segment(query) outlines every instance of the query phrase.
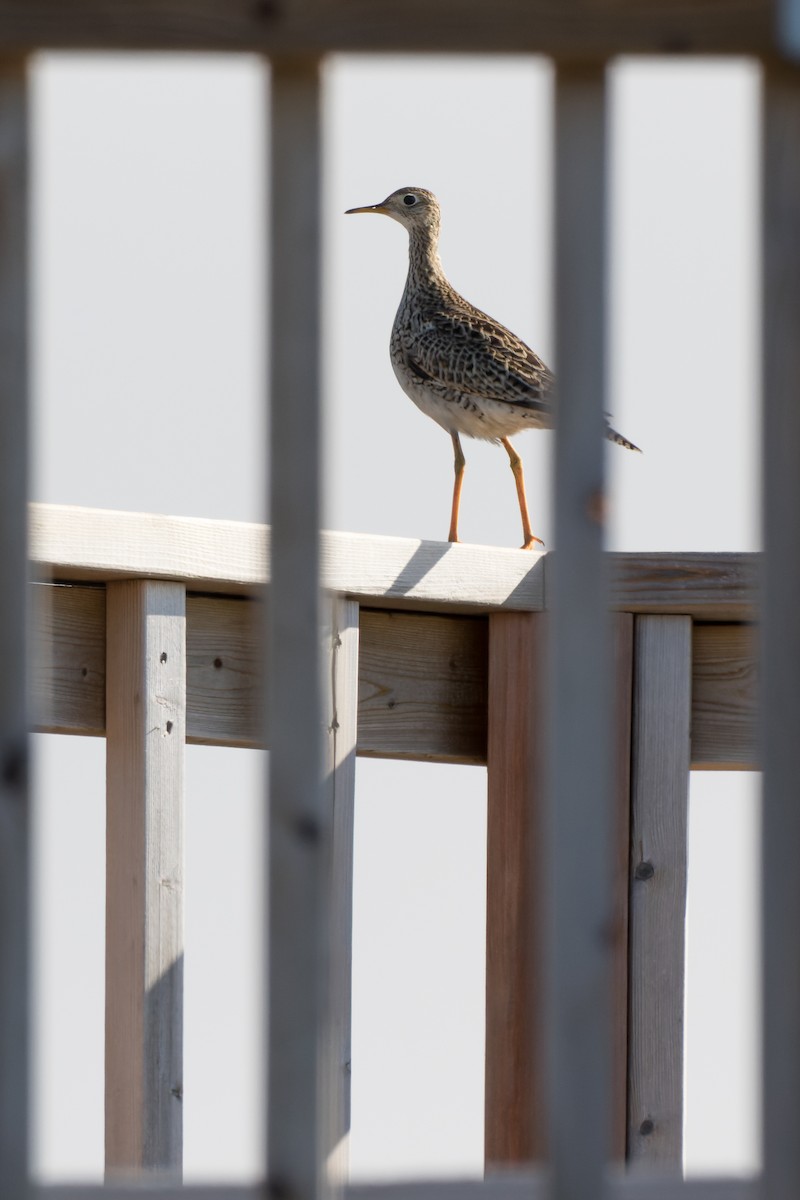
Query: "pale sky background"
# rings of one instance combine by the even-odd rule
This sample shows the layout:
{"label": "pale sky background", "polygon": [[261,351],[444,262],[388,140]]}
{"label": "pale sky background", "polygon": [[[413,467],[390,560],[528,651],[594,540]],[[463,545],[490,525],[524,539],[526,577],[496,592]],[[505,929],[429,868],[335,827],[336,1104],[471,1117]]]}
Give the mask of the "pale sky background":
{"label": "pale sky background", "polygon": [[[263,239],[265,87],[256,58],[167,57],[42,56],[34,69],[35,394],[35,500],[250,521],[263,517]],[[407,184],[432,188],[444,206],[442,259],[454,286],[531,343],[553,365],[550,307],[550,69],[532,59],[340,58],[326,70],[326,307],[329,452],[327,526],[434,539],[446,536],[452,476],[450,440],[403,396],[388,365],[388,336],[405,277],[405,233],[391,221],[341,215]],[[609,545],[616,550],[754,550],[758,544],[757,70],[750,62],[639,62],[621,64],[613,73],[613,246],[611,404],[615,425],[646,451],[640,457],[609,447],[613,508]],[[482,1162],[485,770],[359,761],[357,810],[352,1157],[354,1175],[477,1173]],[[259,1170],[257,903],[258,754],[188,748],[185,1140],[187,1177],[255,1177]],[[97,1178],[102,1171],[104,745],[100,740],[37,738],[39,913],[35,1166],[46,1178]],[[692,780],[690,863],[725,862],[726,870],[691,874],[688,943],[686,1162],[690,1171],[747,1170],[756,1166],[756,779],[706,774]],[[519,516],[505,454],[490,446],[468,442],[461,531],[464,540],[517,546]],[[550,543],[549,433],[521,436],[534,530]]]}

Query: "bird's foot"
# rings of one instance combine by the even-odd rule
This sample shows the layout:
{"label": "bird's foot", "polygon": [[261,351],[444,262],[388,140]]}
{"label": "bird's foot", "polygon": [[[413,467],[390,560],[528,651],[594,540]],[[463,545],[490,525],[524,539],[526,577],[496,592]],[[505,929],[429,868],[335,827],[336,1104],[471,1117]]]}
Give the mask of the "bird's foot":
{"label": "bird's foot", "polygon": [[524,550],[532,550],[537,545],[544,547],[544,543],[542,539],[531,535],[523,544],[520,548]]}

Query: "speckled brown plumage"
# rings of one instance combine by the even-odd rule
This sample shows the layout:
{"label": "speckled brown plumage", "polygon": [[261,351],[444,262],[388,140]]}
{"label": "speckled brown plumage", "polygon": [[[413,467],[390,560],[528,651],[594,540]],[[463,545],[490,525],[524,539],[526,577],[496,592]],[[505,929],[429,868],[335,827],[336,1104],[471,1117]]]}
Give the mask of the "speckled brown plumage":
{"label": "speckled brown plumage", "polygon": [[[456,474],[449,538],[457,542],[458,511],[465,464],[459,434],[502,444],[507,451],[516,484],[523,526],[523,548],[529,548],[541,540],[532,535],[527,509],[521,460],[508,439],[526,428],[552,428],[554,413],[554,376],[543,361],[517,336],[464,299],[447,281],[438,254],[440,211],[435,195],[422,188],[402,188],[377,205],[347,210],[351,213],[372,212],[391,216],[407,229],[409,236],[409,268],[406,284],[392,331],[390,345],[391,363],[401,387],[417,406],[450,433],[453,442]],[[605,436],[631,451],[638,448],[608,425]]]}

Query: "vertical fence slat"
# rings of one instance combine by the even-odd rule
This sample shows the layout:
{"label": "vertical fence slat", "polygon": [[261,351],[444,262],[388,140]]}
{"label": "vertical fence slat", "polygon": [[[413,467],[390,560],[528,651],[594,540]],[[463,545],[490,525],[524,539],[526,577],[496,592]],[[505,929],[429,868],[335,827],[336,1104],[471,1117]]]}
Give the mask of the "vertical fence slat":
{"label": "vertical fence slat", "polygon": [[326,677],[324,683],[327,705],[325,720],[327,733],[326,796],[331,826],[331,843],[328,903],[330,915],[330,970],[324,1029],[323,1092],[326,1105],[325,1144],[323,1148],[331,1183],[340,1188],[348,1178],[351,1082],[353,850],[357,730],[359,622],[359,604],[335,595],[329,599],[330,623]]}
{"label": "vertical fence slat", "polygon": [[[530,732],[544,727],[544,666],[547,617],[543,614],[497,613],[489,617],[487,905],[485,1157],[487,1168],[545,1160],[548,1154],[546,1115],[544,1109],[543,985],[541,889],[543,738]],[[613,615],[615,701],[614,710],[614,788],[616,815],[614,837],[613,1004],[613,1067],[609,1108],[612,1116],[611,1156],[622,1162],[626,1148],[628,957],[627,935],[633,618],[628,614]]]}
{"label": "vertical fence slat", "polygon": [[545,614],[501,613],[489,616],[487,836],[485,1155],[487,1168],[544,1159],[547,1148],[544,1108],[544,1078],[539,1027],[542,1017],[542,970],[540,890],[535,857],[541,846],[542,737],[535,732],[543,726],[543,655],[546,619]]}
{"label": "vertical fence slat", "polygon": [[797,792],[800,775],[800,691],[796,682],[800,654],[800,400],[800,71],[774,66],[765,71],[763,247],[764,251],[764,427],[763,450],[764,509],[763,680],[763,906],[764,1152],[765,1196],[770,1200],[783,1200],[800,1195],[800,1147],[796,1118],[800,1100],[800,873],[796,864],[800,837],[800,806]]}
{"label": "vertical fence slat", "polygon": [[323,800],[319,555],[320,497],[320,126],[318,65],[314,60],[275,60],[271,64],[271,295],[270,386],[271,566],[268,698],[270,738],[268,852],[268,1178],[273,1194],[311,1200],[319,1193],[325,1124],[319,1106],[320,1030],[323,997],[327,982],[327,914],[325,910],[329,828]]}
{"label": "vertical fence slat", "polygon": [[615,682],[613,745],[614,749],[613,778],[615,809],[614,842],[613,848],[612,1001],[613,1020],[611,1078],[611,1161],[619,1165],[625,1161],[627,1152],[628,1057],[629,943],[629,860],[631,805],[631,777],[634,617],[628,613],[617,613],[612,616],[613,677]]}
{"label": "vertical fence slat", "polygon": [[155,1169],[179,1176],[182,1163],[183,1037],[183,839],[186,688],[185,586],[174,582],[125,581],[109,584],[107,598],[107,721],[106,1038],[106,1167],[109,1178]]}
{"label": "vertical fence slat", "polygon": [[27,183],[28,125],[25,63],[3,59],[0,63],[0,477],[3,486],[0,507],[0,560],[3,580],[0,595],[0,889],[0,1163],[3,1194],[14,1200],[23,1196],[26,1185],[28,1146],[29,956],[29,886],[28,710],[25,669],[27,548],[26,509],[27,487]]}
{"label": "vertical fence slat", "polygon": [[682,1166],[684,986],[688,797],[690,752],[692,621],[688,616],[645,616],[636,618],[633,717],[630,936],[630,988],[628,1153],[632,1161],[680,1171]]}
{"label": "vertical fence slat", "polygon": [[[614,823],[611,777],[611,685],[606,573],[602,537],[604,470],[603,414],[606,382],[606,120],[604,68],[600,65],[558,65],[556,75],[556,306],[558,413],[555,459],[555,551],[550,601],[552,632],[550,687],[552,718],[547,851],[550,901],[548,959],[550,981],[548,1039],[551,1049],[549,1092],[554,1195],[563,1200],[599,1194],[610,1149],[610,1025],[613,911],[611,853]],[[580,1153],[575,1152],[576,1130],[580,1131]]]}

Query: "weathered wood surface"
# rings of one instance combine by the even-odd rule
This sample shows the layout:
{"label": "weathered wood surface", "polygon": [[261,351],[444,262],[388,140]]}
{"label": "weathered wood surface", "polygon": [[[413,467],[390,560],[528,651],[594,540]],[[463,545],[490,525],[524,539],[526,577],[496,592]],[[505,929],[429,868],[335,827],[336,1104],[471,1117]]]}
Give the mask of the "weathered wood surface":
{"label": "weathered wood surface", "polygon": [[330,1183],[337,1189],[346,1183],[349,1171],[349,1138],[351,1122],[352,937],[354,836],[359,650],[359,615],[357,602],[331,596],[328,602],[324,633],[324,713],[327,745],[326,754],[325,799],[331,831],[329,880],[327,889],[329,921],[329,976],[323,1032],[323,1094],[328,1098],[323,1150]]}
{"label": "weathered wood surface", "polygon": [[691,697],[691,620],[687,617],[636,617],[631,795],[630,926],[629,1093],[628,1154],[631,1161],[659,1169],[682,1170],[683,1101],[683,1041],[685,924]]}
{"label": "weathered wood surface", "polygon": [[189,596],[187,600],[187,739],[190,743],[247,747],[252,748],[263,745],[265,733],[265,701],[259,667],[259,655],[263,653],[263,604],[242,598]]}
{"label": "weathered wood surface", "polygon": [[28,289],[27,285],[28,155],[29,124],[26,71],[24,61],[0,60],[0,479],[3,483],[0,504],[0,662],[0,957],[0,1178],[4,1195],[22,1197],[28,1170],[29,1130],[28,1063],[31,1002],[29,983],[30,822],[29,817],[29,710],[25,653],[27,638],[27,574],[25,514],[28,455]]}
{"label": "weathered wood surface", "polygon": [[282,5],[231,0],[71,0],[66,9],[43,0],[2,0],[0,7],[0,46],[4,51],[44,47],[56,49],[236,50],[286,54],[324,53],[328,51],[389,51],[536,52],[580,60],[601,59],[621,52],[684,52],[768,54],[774,45],[773,10],[767,0],[659,0],[632,5],[613,0],[594,0],[587,20],[586,7],[577,0],[562,0],[557,6],[544,0],[495,0],[490,8],[476,0],[438,0],[435,8],[421,0],[407,0],[401,15],[393,5],[357,0],[287,0]]}
{"label": "weathered wood surface", "polygon": [[484,619],[362,610],[359,679],[358,753],[365,755],[469,763],[486,763],[487,719],[487,625]]}
{"label": "weathered wood surface", "polygon": [[362,604],[435,611],[488,611],[498,608],[537,611],[543,607],[545,554],[515,549],[443,542],[421,542],[410,539],[330,532],[323,533],[323,578],[328,588],[360,600]]}
{"label": "weathered wood surface", "polygon": [[[485,1153],[487,1167],[546,1160],[547,1138],[543,1091],[546,1051],[543,1041],[542,905],[541,883],[543,750],[545,730],[544,615],[496,614],[490,620],[488,784]],[[625,1160],[627,1129],[628,889],[633,619],[628,613],[614,618],[613,654],[615,687],[614,746],[614,786],[617,827],[614,835],[613,1012],[611,1151],[614,1161]],[[539,728],[540,734],[530,739],[530,730]]]}
{"label": "weathered wood surface", "polygon": [[[487,624],[483,618],[360,609],[361,650],[359,672],[359,754],[376,757],[407,758],[482,764],[486,762],[487,667]],[[261,606],[242,597],[187,596],[187,740],[192,743],[256,748],[263,745],[263,702],[257,666]],[[41,615],[33,682],[35,727],[42,731],[100,736],[105,734],[105,588],[35,585],[46,597],[37,607]],[[692,769],[757,769],[756,692],[756,632],[750,625],[697,625],[693,626]]]}
{"label": "weathered wood surface", "polygon": [[750,625],[718,625],[696,624],[693,629],[692,672],[692,769],[739,770],[757,770],[759,765],[758,730],[758,630]]}
{"label": "weathered wood surface", "polygon": [[614,615],[612,648],[614,685],[613,770],[614,805],[616,822],[613,839],[613,915],[611,932],[613,955],[612,984],[611,1141],[611,1162],[622,1164],[627,1158],[629,953],[629,880],[633,687],[634,639],[634,617],[627,613]]}
{"label": "weathered wood surface", "polygon": [[763,1148],[765,1200],[789,1200],[800,1195],[800,1143],[795,1116],[800,1104],[800,877],[797,867],[797,850],[800,843],[800,808],[797,789],[800,776],[800,693],[797,671],[800,660],[800,471],[800,338],[800,155],[800,71],[787,69],[766,72],[763,110],[763,375],[764,425],[763,436],[764,526],[763,715],[761,725],[764,752],[762,806],[762,1017],[764,1079]]}
{"label": "weathered wood surface", "polygon": [[38,628],[36,632],[32,679],[32,703],[35,725],[37,731],[104,737],[106,725],[105,698],[106,666],[106,587],[34,586],[34,591]]}
{"label": "weathered wood surface", "polygon": [[545,739],[544,678],[545,614],[495,614],[490,617],[488,730],[485,1102],[485,1160],[488,1169],[546,1159],[547,1149],[545,1097],[546,1049],[541,1040],[543,1011],[543,893],[539,857],[542,853],[542,797]]}
{"label": "weathered wood surface", "polygon": [[[49,505],[30,505],[30,554],[41,577],[75,582],[107,580],[122,577],[143,577],[181,580],[196,591],[251,594],[254,588],[268,582],[271,530],[263,525]],[[395,608],[487,610],[504,606],[526,610],[542,608],[544,591],[543,555],[502,548],[461,545],[328,531],[322,535],[321,555],[323,583],[332,591],[375,605],[385,602]]]}
{"label": "weathered wood surface", "polygon": [[33,503],[29,507],[29,552],[38,578],[98,582],[120,578],[159,578],[185,582],[196,590],[221,591],[231,594],[245,592],[266,581],[269,546],[264,527],[240,522],[189,518]]}
{"label": "weathered wood surface", "polygon": [[759,555],[746,553],[693,553],[675,554],[655,552],[638,554],[610,554],[610,604],[612,608],[637,613],[685,614],[705,621],[746,621],[756,619],[759,578]]}
{"label": "weathered wood surface", "polygon": [[[30,540],[32,561],[42,577],[74,582],[107,580],[122,577],[165,578],[182,581],[197,591],[252,594],[253,589],[268,582],[271,530],[266,526],[230,521],[207,520],[50,505],[30,505]],[[542,608],[544,591],[544,555],[508,549],[333,532],[322,535],[321,553],[323,582],[331,591],[374,604],[424,609],[457,608],[485,610],[504,606],[526,610]]]}
{"label": "weathered wood surface", "polygon": [[107,806],[105,1120],[106,1172],[110,1178],[158,1169],[179,1177],[182,1168],[183,1092],[183,911],[185,703],[185,592],[182,584],[128,580],[110,585],[107,601]]}
{"label": "weathered wood surface", "polygon": [[[40,578],[74,582],[102,582],[116,578],[161,578],[182,581],[193,591],[252,595],[253,589],[268,582],[269,528],[255,524],[34,504],[29,509],[30,555]],[[322,534],[321,554],[323,582],[331,591],[358,599],[363,605],[447,612],[538,611],[546,606],[546,576],[551,555],[517,550],[327,531]],[[619,611],[687,614],[706,622],[755,620],[759,555],[742,553],[609,554],[610,606]]]}

